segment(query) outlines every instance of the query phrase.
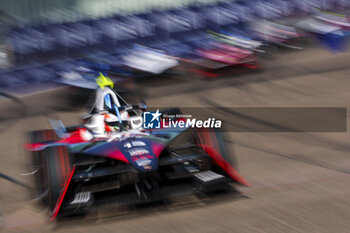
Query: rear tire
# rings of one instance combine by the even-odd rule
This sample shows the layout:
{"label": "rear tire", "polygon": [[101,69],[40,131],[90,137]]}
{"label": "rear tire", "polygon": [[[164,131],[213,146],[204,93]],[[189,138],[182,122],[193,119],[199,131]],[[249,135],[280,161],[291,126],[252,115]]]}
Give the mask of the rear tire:
{"label": "rear tire", "polygon": [[47,195],[49,210],[53,210],[64,187],[71,173],[72,169],[72,160],[65,146],[57,146],[59,147],[54,147],[46,149],[43,153],[46,159],[46,164],[45,168],[47,176],[47,181],[48,181],[47,185],[48,191]]}
{"label": "rear tire", "polygon": [[[37,151],[32,152],[32,160],[33,170],[37,170],[37,171],[34,175],[34,180],[36,189],[35,194],[37,196],[42,200],[43,204],[47,205],[48,203],[48,198],[47,194],[48,188],[47,189],[46,168],[45,170],[46,164],[46,159],[42,151]],[[39,130],[41,131],[36,131],[32,133],[31,132],[30,139],[31,143],[39,143],[49,141],[57,140],[58,138],[55,133],[54,130]]]}

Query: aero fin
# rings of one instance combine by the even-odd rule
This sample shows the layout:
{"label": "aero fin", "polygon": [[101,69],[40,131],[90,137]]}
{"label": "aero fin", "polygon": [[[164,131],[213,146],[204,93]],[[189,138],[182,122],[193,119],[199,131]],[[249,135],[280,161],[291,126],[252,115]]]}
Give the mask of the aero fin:
{"label": "aero fin", "polygon": [[241,184],[246,186],[250,186],[250,184],[224,159],[217,151],[210,146],[204,145],[200,145],[221,168],[234,180]]}
{"label": "aero fin", "polygon": [[60,120],[49,119],[49,122],[54,130],[56,134],[59,138],[65,138],[69,136],[66,132],[66,129],[62,121]]}

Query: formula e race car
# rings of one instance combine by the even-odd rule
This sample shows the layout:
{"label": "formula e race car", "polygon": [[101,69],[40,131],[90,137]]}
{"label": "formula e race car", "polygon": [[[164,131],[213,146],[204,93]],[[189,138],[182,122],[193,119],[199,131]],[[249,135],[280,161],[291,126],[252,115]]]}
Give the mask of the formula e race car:
{"label": "formula e race car", "polygon": [[[52,121],[53,130],[39,130],[31,133],[31,142],[26,146],[32,155],[37,194],[45,205],[49,207],[51,214],[51,220],[56,218],[87,211],[95,206],[112,202],[117,206],[122,205],[131,205],[163,200],[180,193],[192,192],[204,194],[221,191],[231,187],[230,183],[235,182],[245,185],[250,185],[239,174],[235,169],[221,134],[216,130],[197,128],[178,128],[160,127],[156,129],[144,129],[142,121],[142,114],[146,113],[143,105],[132,106],[125,102],[113,89],[106,86],[98,90],[95,103],[89,116],[85,120],[85,124],[66,128],[59,120]],[[161,114],[157,111],[151,115],[155,118]],[[163,111],[167,113],[179,111],[175,109]],[[102,127],[97,126],[99,119],[102,119]],[[111,120],[111,115],[116,117],[115,121]]]}

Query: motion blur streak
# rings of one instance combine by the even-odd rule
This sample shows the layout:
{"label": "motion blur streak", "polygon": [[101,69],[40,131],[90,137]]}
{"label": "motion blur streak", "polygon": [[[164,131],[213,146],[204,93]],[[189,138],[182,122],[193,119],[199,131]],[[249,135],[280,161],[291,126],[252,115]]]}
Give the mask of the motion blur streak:
{"label": "motion blur streak", "polygon": [[[347,110],[350,105],[350,54],[348,50],[350,31],[350,1],[346,0],[225,0],[177,1],[143,0],[110,0],[32,1],[2,0],[0,4],[0,208],[0,232],[129,232],[338,232],[348,232],[350,208],[350,173],[348,121]],[[222,121],[223,129],[203,133],[203,129],[167,129],[164,115],[153,115],[150,120],[164,119],[161,129],[144,129],[145,111],[152,115],[156,111],[166,115],[186,114],[198,120],[214,119]],[[174,117],[173,124],[187,117]]]}

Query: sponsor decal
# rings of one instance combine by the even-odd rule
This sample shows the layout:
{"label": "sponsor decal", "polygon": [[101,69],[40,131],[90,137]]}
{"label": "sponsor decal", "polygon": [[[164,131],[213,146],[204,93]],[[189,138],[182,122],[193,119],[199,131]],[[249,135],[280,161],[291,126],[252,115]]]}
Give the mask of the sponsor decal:
{"label": "sponsor decal", "polygon": [[133,142],[128,142],[122,145],[126,148],[129,148],[142,146],[146,146],[146,143],[145,143],[141,141],[131,141]]}
{"label": "sponsor decal", "polygon": [[140,141],[133,141],[131,142],[132,146],[146,146],[146,144],[144,142]]}
{"label": "sponsor decal", "polygon": [[150,154],[150,152],[146,149],[130,149],[132,150],[128,150],[129,154],[132,156],[137,156],[141,155]]}
{"label": "sponsor decal", "polygon": [[152,168],[152,167],[148,165],[143,166],[143,168],[147,170],[153,169]]}
{"label": "sponsor decal", "polygon": [[152,155],[148,154],[144,154],[142,155],[132,156],[132,162],[135,162],[141,159],[154,159],[154,157]]}
{"label": "sponsor decal", "polygon": [[149,166],[150,163],[151,165],[151,160],[146,158],[147,159],[141,159],[134,161],[136,162],[138,166],[143,166],[141,167]]}
{"label": "sponsor decal", "polygon": [[128,142],[123,145],[123,146],[127,148],[131,148],[132,147],[131,143]]}

